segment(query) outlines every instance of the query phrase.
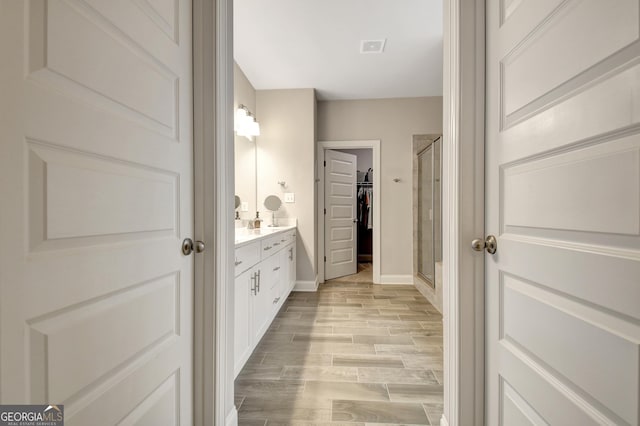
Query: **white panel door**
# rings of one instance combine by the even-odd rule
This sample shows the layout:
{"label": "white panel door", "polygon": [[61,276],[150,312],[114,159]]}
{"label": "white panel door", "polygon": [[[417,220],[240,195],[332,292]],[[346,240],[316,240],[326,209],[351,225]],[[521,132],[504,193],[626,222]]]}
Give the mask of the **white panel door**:
{"label": "white panel door", "polygon": [[487,122],[486,145],[487,233],[497,236],[497,254],[486,256],[486,339],[487,359],[486,382],[486,425],[639,425],[640,419],[640,4],[638,0],[603,1],[519,0],[489,0],[487,4]]}
{"label": "white panel door", "polygon": [[192,315],[193,258],[181,255],[181,240],[193,235],[191,1],[24,0],[0,2],[0,50],[3,54],[0,84],[0,233],[0,402],[65,404],[66,425],[159,424],[192,424]]}
{"label": "white panel door", "polygon": [[325,233],[325,279],[330,279],[355,274],[357,269],[356,182],[357,172],[357,156],[350,154],[332,150],[325,150]]}

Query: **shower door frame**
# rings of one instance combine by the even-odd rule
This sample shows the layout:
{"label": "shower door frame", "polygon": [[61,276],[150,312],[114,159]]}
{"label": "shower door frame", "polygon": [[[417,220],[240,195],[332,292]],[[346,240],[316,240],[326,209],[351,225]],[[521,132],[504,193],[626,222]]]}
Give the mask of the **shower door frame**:
{"label": "shower door frame", "polygon": [[[416,222],[418,230],[418,246],[417,248],[418,254],[415,268],[417,276],[434,290],[436,289],[436,219],[435,221],[436,207],[442,211],[442,189],[440,199],[441,199],[440,206],[435,206],[435,192],[437,182],[441,182],[441,172],[440,179],[436,181],[436,172],[435,168],[436,160],[436,143],[441,143],[441,136],[429,141],[430,143],[415,154],[418,158],[417,199],[418,204],[417,209],[418,217]],[[426,153],[431,148],[431,210],[432,212],[430,220],[431,224],[431,251],[432,275],[431,279],[420,270],[420,248],[422,244],[422,228],[419,226],[422,220],[420,207],[422,202],[421,196],[421,156]],[[442,146],[439,152],[440,158],[440,170],[442,170]],[[442,234],[442,224],[440,227],[440,234]],[[440,219],[442,222],[442,215],[440,212]]]}

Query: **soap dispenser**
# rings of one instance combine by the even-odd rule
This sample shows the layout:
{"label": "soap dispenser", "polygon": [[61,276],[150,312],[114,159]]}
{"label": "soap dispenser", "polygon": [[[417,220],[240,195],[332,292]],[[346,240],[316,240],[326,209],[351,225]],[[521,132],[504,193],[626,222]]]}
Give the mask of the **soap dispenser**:
{"label": "soap dispenser", "polygon": [[254,228],[258,229],[260,226],[262,221],[263,220],[259,218],[259,211],[257,211],[256,214],[256,218],[254,220]]}

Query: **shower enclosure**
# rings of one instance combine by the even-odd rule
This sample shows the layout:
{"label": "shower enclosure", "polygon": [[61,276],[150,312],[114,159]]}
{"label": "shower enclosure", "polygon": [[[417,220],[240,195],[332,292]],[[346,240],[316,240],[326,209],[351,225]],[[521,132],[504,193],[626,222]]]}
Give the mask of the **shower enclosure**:
{"label": "shower enclosure", "polygon": [[436,264],[442,261],[442,228],[441,189],[441,137],[431,141],[427,141],[428,145],[417,153],[417,266],[417,275],[434,289],[436,284]]}

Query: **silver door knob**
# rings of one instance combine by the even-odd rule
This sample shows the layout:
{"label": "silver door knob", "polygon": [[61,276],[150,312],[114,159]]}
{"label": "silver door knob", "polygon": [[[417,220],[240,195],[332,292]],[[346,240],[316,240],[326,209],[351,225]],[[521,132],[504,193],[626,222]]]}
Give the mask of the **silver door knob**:
{"label": "silver door knob", "polygon": [[182,243],[182,253],[186,256],[190,255],[194,251],[197,253],[202,253],[205,249],[205,243],[202,241],[195,241],[195,244],[191,238],[185,238]]}
{"label": "silver door knob", "polygon": [[472,249],[475,251],[481,251],[485,250],[490,254],[495,254],[497,250],[497,240],[494,235],[488,235],[485,240],[479,239],[474,239],[471,244]]}

